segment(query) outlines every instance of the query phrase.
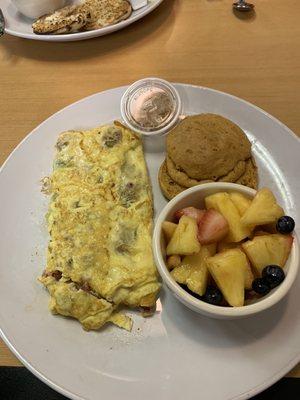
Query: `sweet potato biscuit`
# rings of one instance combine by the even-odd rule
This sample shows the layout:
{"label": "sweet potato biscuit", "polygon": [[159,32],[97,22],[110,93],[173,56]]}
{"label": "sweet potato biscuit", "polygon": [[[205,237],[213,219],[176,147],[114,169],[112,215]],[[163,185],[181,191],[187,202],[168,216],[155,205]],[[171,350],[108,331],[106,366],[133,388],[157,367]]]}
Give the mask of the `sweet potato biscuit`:
{"label": "sweet potato biscuit", "polygon": [[186,189],[186,188],[179,185],[175,182],[172,179],[168,174],[167,172],[166,161],[164,161],[159,170],[158,179],[162,192],[167,199],[170,200],[178,194]]}
{"label": "sweet potato biscuit", "polygon": [[235,166],[232,171],[231,171],[227,174],[224,176],[217,179],[217,181],[222,182],[234,182],[238,179],[245,173],[246,169],[246,161],[242,160],[244,161],[239,161]]}
{"label": "sweet potato biscuit", "polygon": [[202,114],[187,117],[170,132],[167,138],[167,153],[175,165],[176,169],[184,172],[191,178],[199,181],[206,180],[216,180],[220,177],[224,177],[232,171],[238,162],[248,159],[251,155],[251,144],[243,131],[236,124],[221,116],[213,114]]}
{"label": "sweet potato biscuit", "polygon": [[245,173],[234,183],[236,183],[250,187],[250,188],[257,189],[258,185],[258,175],[257,168],[254,157],[250,157],[246,162],[246,168]]}
{"label": "sweet potato biscuit", "polygon": [[[203,183],[213,182],[213,180],[202,180],[200,181],[195,179],[189,178],[189,176],[183,171],[178,170],[175,166],[171,158],[167,156],[166,163],[167,161],[167,172],[170,177],[177,183],[182,186],[187,187],[185,188],[196,186]],[[244,174],[246,169],[246,161],[239,161],[235,166],[232,171],[220,178],[216,179],[216,181],[227,182],[234,182]]]}

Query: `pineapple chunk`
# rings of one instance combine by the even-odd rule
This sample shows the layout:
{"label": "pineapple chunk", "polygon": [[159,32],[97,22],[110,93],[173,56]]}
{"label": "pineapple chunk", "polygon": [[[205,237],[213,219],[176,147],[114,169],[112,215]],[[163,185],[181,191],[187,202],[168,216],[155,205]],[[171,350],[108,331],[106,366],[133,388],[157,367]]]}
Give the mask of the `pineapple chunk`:
{"label": "pineapple chunk", "polygon": [[205,259],[198,265],[198,268],[192,268],[192,270],[189,276],[186,281],[186,284],[191,291],[199,295],[199,296],[203,296],[206,290],[209,276],[209,274]]}
{"label": "pineapple chunk", "polygon": [[238,210],[240,215],[242,216],[250,206],[251,205],[251,201],[249,198],[242,194],[238,192],[233,192],[228,195]]}
{"label": "pineapple chunk", "polygon": [[177,226],[177,224],[168,221],[164,221],[162,224],[162,230],[164,234],[165,238],[167,242],[168,243],[171,239],[171,238],[174,233]]}
{"label": "pineapple chunk", "polygon": [[181,266],[175,268],[171,273],[171,274],[176,281],[181,284],[186,284],[190,290],[197,294],[201,296],[205,293],[207,285],[209,275],[205,261],[207,257],[214,255],[216,251],[216,244],[211,244],[209,245],[203,245],[199,253],[192,255],[186,256],[183,260]]}
{"label": "pineapple chunk", "polygon": [[167,262],[166,263],[169,270],[171,270],[176,267],[180,265],[181,265],[181,257],[178,255],[172,255],[167,258]]}
{"label": "pineapple chunk", "polygon": [[216,244],[212,244],[208,245],[202,245],[199,255],[195,255],[187,256],[183,259],[183,264],[191,266],[192,268],[191,274],[189,276],[186,281],[188,288],[195,293],[201,296],[205,293],[207,285],[209,274],[205,260],[209,257],[214,255],[216,252]]}
{"label": "pineapple chunk", "polygon": [[256,229],[253,233],[253,238],[257,236],[264,236],[269,235],[269,232],[259,229],[259,230],[256,231]]}
{"label": "pineapple chunk", "polygon": [[216,193],[205,198],[205,203],[208,210],[212,208],[220,212],[224,216],[227,221],[229,225],[229,232],[224,241],[231,242],[238,242],[248,237],[251,233],[251,227],[248,227],[241,224],[241,218],[238,210],[230,198],[229,194],[224,192],[219,192],[221,193]]}
{"label": "pineapple chunk", "polygon": [[273,223],[277,221],[277,219],[284,215],[283,209],[278,205],[274,196],[272,192],[268,188],[264,188],[259,190],[253,200],[250,206],[242,217],[241,221],[243,225],[261,225]]}
{"label": "pineapple chunk", "polygon": [[245,265],[245,289],[247,290],[251,290],[252,288],[252,283],[254,279],[254,275],[253,273],[249,262],[247,258],[247,263]]}
{"label": "pineapple chunk", "polygon": [[201,247],[197,237],[198,229],[197,221],[193,218],[183,215],[180,219],[179,223],[176,228],[168,245],[166,249],[166,255],[186,255],[195,254],[199,252]]}
{"label": "pineapple chunk", "polygon": [[291,235],[271,234],[269,235],[256,236],[253,240],[250,240],[242,244],[242,248],[248,257],[258,276],[261,276],[261,273],[264,267],[268,265],[277,265],[281,267],[284,267],[289,255],[293,241],[293,237]]}
{"label": "pineapple chunk", "polygon": [[244,305],[244,293],[246,277],[246,273],[248,262],[244,253],[238,249],[231,249],[218,254],[212,257],[207,258],[206,262],[208,267],[208,269],[227,302],[234,307],[239,307]]}
{"label": "pineapple chunk", "polygon": [[[252,289],[252,283],[254,279],[254,276],[250,265],[247,259],[247,264],[245,270],[245,289],[248,290]],[[219,253],[232,249],[241,249],[241,244],[239,243],[233,243],[219,242],[217,246],[217,252]]]}
{"label": "pineapple chunk", "polygon": [[180,265],[172,270],[171,273],[170,273],[174,280],[180,284],[186,284],[186,281],[191,273],[192,267],[188,265]]}

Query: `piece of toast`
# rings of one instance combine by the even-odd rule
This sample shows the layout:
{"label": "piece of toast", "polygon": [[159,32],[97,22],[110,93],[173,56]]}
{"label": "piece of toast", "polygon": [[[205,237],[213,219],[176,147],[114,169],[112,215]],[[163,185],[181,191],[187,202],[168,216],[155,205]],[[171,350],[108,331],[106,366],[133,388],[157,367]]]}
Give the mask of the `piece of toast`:
{"label": "piece of toast", "polygon": [[90,18],[89,22],[85,25],[83,30],[93,30],[118,23],[119,22],[126,19],[130,16],[132,12],[132,8],[130,3],[126,0],[86,0],[80,7],[81,10],[89,10],[91,18]]}
{"label": "piece of toast", "polygon": [[33,32],[37,34],[61,34],[72,33],[80,31],[90,20],[90,16],[89,9],[81,9],[80,6],[73,5],[71,6],[67,6],[57,10],[54,13],[45,15],[36,20],[32,25]]}

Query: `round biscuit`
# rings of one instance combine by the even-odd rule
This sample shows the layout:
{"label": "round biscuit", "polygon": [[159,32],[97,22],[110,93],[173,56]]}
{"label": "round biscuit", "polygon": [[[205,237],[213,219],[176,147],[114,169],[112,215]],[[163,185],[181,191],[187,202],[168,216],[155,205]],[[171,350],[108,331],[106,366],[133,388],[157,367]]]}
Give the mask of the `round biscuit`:
{"label": "round biscuit", "polygon": [[164,161],[159,170],[158,177],[159,184],[163,194],[168,200],[170,200],[178,194],[187,189],[183,187],[174,182],[170,176],[168,175],[166,165],[166,161]]}
{"label": "round biscuit", "polygon": [[203,183],[214,182],[211,180],[205,180],[199,181],[195,179],[190,178],[185,172],[178,169],[176,167],[172,160],[169,156],[167,156],[166,161],[167,168],[167,172],[172,179],[181,186],[187,188],[199,185],[199,184]]}
{"label": "round biscuit", "polygon": [[250,188],[257,189],[258,185],[258,173],[256,163],[254,158],[253,156],[247,160],[246,163],[246,168],[245,172],[235,183],[250,187]]}
{"label": "round biscuit", "polygon": [[233,170],[236,164],[240,161],[248,159],[251,155],[251,144],[242,129],[231,121],[219,115],[213,114],[202,114],[185,117],[167,136],[167,153],[174,163],[176,168],[184,172],[191,178],[199,181],[206,180],[215,180],[226,175]]}
{"label": "round biscuit", "polygon": [[246,161],[242,160],[237,163],[233,169],[233,170],[224,176],[217,179],[217,181],[222,182],[234,182],[238,179],[245,173],[246,169]]}

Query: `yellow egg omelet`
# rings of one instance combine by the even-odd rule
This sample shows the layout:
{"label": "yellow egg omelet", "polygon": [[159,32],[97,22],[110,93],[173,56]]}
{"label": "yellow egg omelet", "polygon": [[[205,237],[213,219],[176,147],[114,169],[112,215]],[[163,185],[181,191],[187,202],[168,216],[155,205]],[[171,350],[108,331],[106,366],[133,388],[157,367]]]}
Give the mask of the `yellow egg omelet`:
{"label": "yellow egg omelet", "polygon": [[132,308],[141,307],[146,309],[154,307],[160,286],[153,258],[151,244],[153,209],[151,188],[145,162],[141,140],[136,134],[117,123],[86,131],[70,131],[60,134],[56,146],[57,150],[52,173],[48,180],[48,190],[51,196],[47,218],[50,241],[48,247],[46,268],[40,280],[47,288],[51,296],[50,307],[52,312],[78,319],[85,329],[98,329],[107,322],[111,322],[130,331],[132,324],[131,319],[118,311],[119,305],[126,305]]}

